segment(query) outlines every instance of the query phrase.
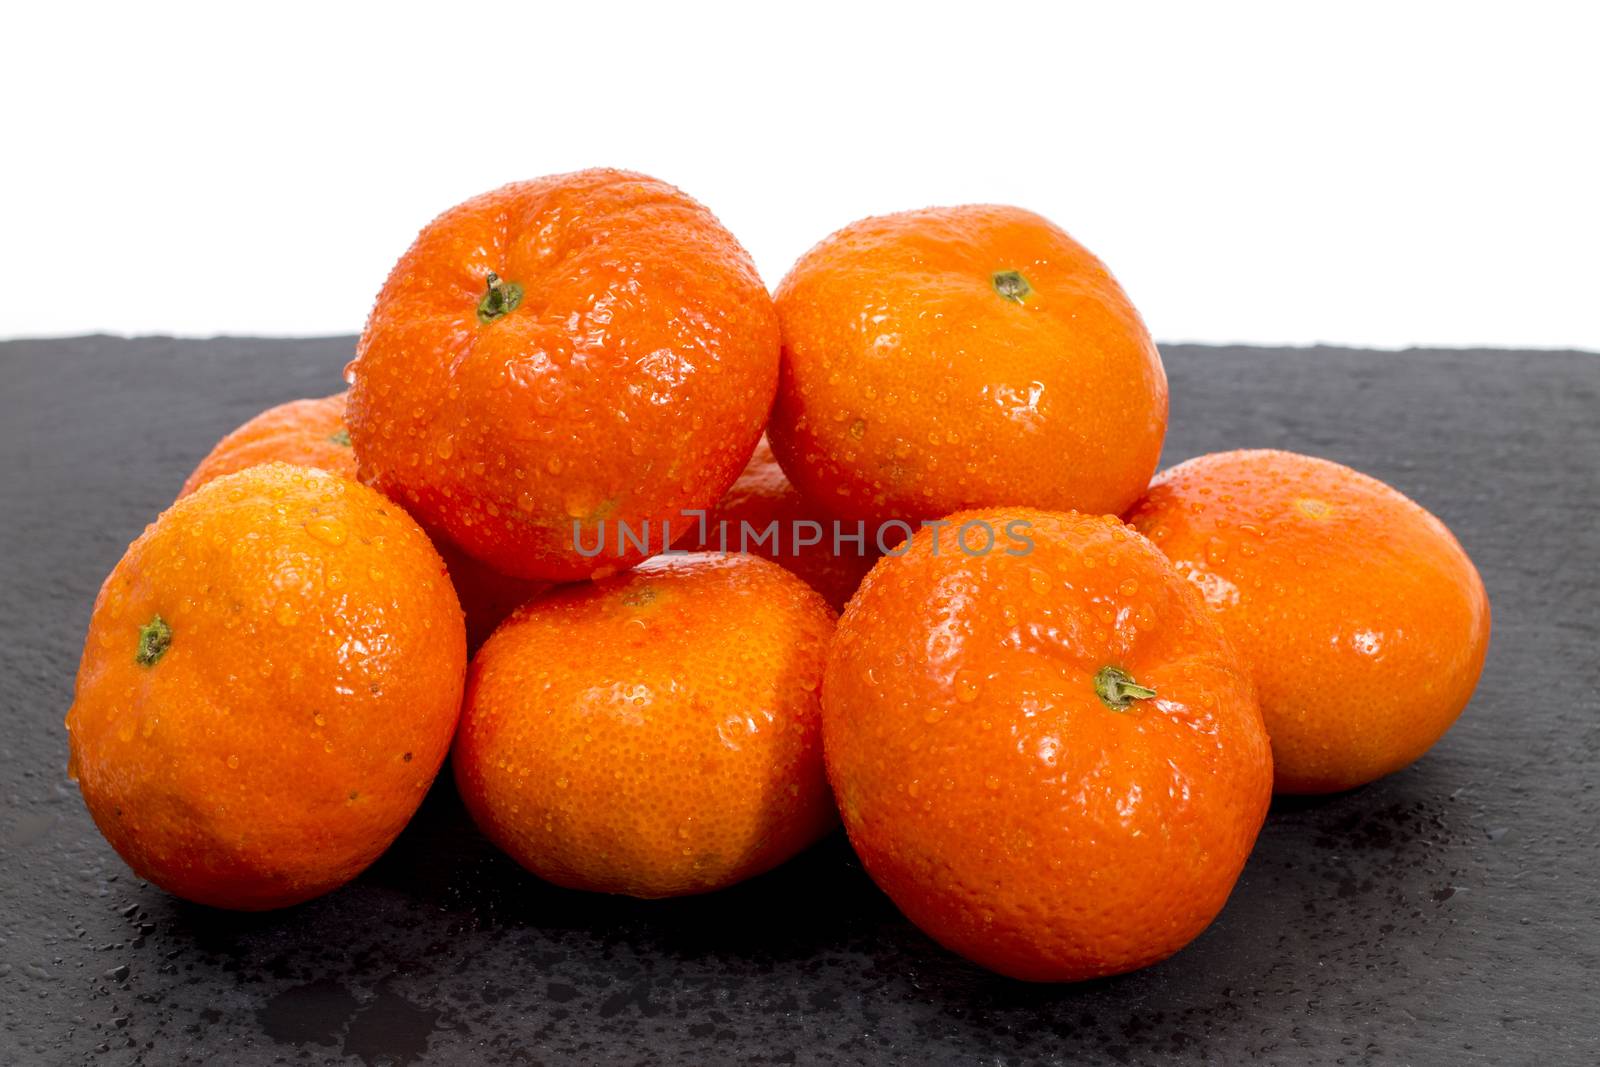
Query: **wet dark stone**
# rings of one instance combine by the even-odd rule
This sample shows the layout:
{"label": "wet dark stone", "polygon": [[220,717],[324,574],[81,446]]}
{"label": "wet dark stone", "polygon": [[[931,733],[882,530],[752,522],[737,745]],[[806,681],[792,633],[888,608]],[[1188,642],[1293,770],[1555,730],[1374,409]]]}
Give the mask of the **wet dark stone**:
{"label": "wet dark stone", "polygon": [[132,876],[96,832],[66,774],[65,712],[94,593],[127,544],[174,496],[188,471],[223,433],[273,402],[336,392],[353,340],[82,340],[0,343],[0,902],[0,1063],[457,1064],[812,1063],[883,1064],[1591,1063],[1600,1038],[1600,925],[1595,922],[1600,849],[1600,572],[1600,357],[1588,354],[1166,347],[1173,402],[1167,461],[1230,447],[1284,446],[1341,460],[1393,483],[1445,519],[1480,566],[1494,604],[1494,638],[1478,696],[1451,734],[1415,767],[1347,795],[1277,801],[1232,900],[1214,926],[1178,957],[1136,974],[1064,988],[1019,985],[947,955],[898,916],[837,835],[776,872],[712,897],[649,903],[574,894],[533,880],[476,835],[446,779],[391,851],[349,888],[279,914],[235,915],[178,902]]}

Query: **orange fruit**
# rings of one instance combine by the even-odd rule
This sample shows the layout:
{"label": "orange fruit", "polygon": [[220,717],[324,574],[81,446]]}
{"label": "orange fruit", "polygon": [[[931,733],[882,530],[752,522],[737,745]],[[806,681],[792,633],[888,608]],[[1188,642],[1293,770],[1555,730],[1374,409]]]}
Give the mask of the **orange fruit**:
{"label": "orange fruit", "polygon": [[345,422],[346,393],[326,397],[288,401],[258,414],[225,436],[189,475],[178,496],[186,496],[214,478],[275,460],[318,469],[354,479],[357,466]]}
{"label": "orange fruit", "polygon": [[396,505],[355,481],[277,462],[215,479],[172,505],[135,541],[107,579],[96,601],[66,725],[70,733],[70,767],[97,827],[136,873],[179,897],[220,907],[256,910],[284,906],[315,897],[352,879],[390,845],[420,803],[447,752],[457,716],[466,664],[461,612],[438,555],[422,530]]}
{"label": "orange fruit", "polygon": [[[875,530],[846,525],[837,526],[832,518],[796,490],[775,459],[764,437],[745,469],[702,524],[687,518],[689,536],[675,546],[688,551],[747,551],[778,563],[807,582],[837,610],[842,609],[880,553]],[[891,547],[905,535],[892,529],[884,547]]]}
{"label": "orange fruit", "polygon": [[789,572],[753,555],[690,554],[659,557],[622,576],[556,589],[520,608],[492,635],[473,661],[453,763],[458,790],[477,824],[493,842],[538,876],[561,886],[644,897],[663,897],[715,890],[770,869],[821,837],[836,820],[822,765],[818,687],[835,616],[820,596]]}
{"label": "orange fruit", "polygon": [[1249,673],[1199,598],[1154,546],[1112,518],[1014,508],[959,512],[876,564],[840,620],[823,683],[823,728],[828,771],[847,833],[869,874],[915,924],[951,950],[1002,974],[1035,981],[1078,980],[1131,970],[1171,955],[1200,933],[1224,905],[1262,824],[1271,794],[1270,752]]}
{"label": "orange fruit", "polygon": [[1158,462],[1167,420],[1167,382],[1159,355],[1134,307],[1101,262],[1047,219],[1014,207],[978,205],[915,211],[862,220],[840,230],[804,255],[779,285],[776,297],[783,342],[781,383],[768,431],[775,454],[799,490],[842,517],[872,521],[932,519],[961,508],[1016,504],[1119,513],[1143,491]]}
{"label": "orange fruit", "polygon": [[[669,185],[636,173],[590,170],[505,186],[456,206],[429,225],[396,265],[378,297],[351,365],[350,428],[362,479],[402,503],[425,525],[504,574],[550,582],[586,578],[627,567],[664,547],[661,523],[682,527],[681,510],[711,508],[744,467],[760,435],[776,386],[779,338],[773,304],[748,255],[705,207]],[[627,543],[619,526],[654,537]],[[578,550],[603,538],[605,551],[592,555]]]}
{"label": "orange fruit", "polygon": [[[353,479],[356,475],[356,462],[344,424],[346,393],[319,399],[290,401],[259,414],[223,438],[188,478],[179,497],[189,494],[211,479],[259,464],[277,461],[318,468]],[[469,650],[478,647],[511,610],[547,586],[542,583],[506,576],[455,548],[446,538],[434,537],[435,544],[447,567],[464,613]]]}
{"label": "orange fruit", "polygon": [[1276,790],[1286,793],[1324,793],[1353,788],[1411,764],[1441,738],[1468,703],[1482,670],[1490,633],[1490,607],[1479,574],[1457,541],[1438,519],[1394,488],[1337,463],[1285,451],[1245,450],[1200,456],[1163,472],[1129,514],[1130,522],[1153,539],[1202,595],[1254,671],[1275,760]]}

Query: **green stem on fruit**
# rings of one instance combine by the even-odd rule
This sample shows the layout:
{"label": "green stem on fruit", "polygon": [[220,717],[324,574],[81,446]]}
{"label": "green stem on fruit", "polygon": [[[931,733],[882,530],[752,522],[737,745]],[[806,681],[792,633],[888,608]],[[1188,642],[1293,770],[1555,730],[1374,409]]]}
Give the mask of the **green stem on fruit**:
{"label": "green stem on fruit", "polygon": [[1115,666],[1104,666],[1094,676],[1094,685],[1097,695],[1109,709],[1119,712],[1128,711],[1134,700],[1154,698],[1157,694],[1154,689],[1137,684],[1127,672]]}
{"label": "green stem on fruit", "polygon": [[521,301],[523,294],[523,288],[518,283],[502,281],[497,274],[491,272],[486,276],[487,288],[477,307],[477,317],[481,323],[487,324],[515,309]]}
{"label": "green stem on fruit", "polygon": [[171,645],[173,633],[169,624],[157,614],[139,628],[139,639],[135,659],[138,664],[145,667],[152,667],[161,659]]}
{"label": "green stem on fruit", "polygon": [[1020,272],[1012,270],[994,272],[991,280],[994,290],[1003,298],[1019,304],[1024,303],[1032,290],[1030,283]]}

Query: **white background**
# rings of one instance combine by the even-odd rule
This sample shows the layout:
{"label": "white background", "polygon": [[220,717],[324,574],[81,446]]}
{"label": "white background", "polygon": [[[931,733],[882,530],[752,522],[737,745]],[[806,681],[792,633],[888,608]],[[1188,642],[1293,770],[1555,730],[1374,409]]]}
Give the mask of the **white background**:
{"label": "white background", "polygon": [[753,253],[769,285],[814,241],[859,216],[938,203],[1008,201],[1048,214],[1109,262],[1162,341],[1600,347],[1600,99],[1595,26],[1582,5],[1236,5],[749,3],[717,9],[668,3],[528,5],[496,0],[418,8],[324,3],[171,6],[7,3],[0,32],[0,337],[86,333],[319,334],[357,332],[386,271],[422,224],[453,203],[506,181],[599,164],[639,168],[677,184],[712,207]]}

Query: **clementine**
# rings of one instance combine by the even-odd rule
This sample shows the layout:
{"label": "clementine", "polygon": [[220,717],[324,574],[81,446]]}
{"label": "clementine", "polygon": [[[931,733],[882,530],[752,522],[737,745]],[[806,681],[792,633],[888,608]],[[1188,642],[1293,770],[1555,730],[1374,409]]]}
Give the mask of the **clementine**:
{"label": "clementine", "polygon": [[1159,355],[1134,307],[1101,262],[1047,219],[1014,207],[980,205],[915,211],[858,221],[832,235],[801,258],[777,289],[784,355],[779,390],[768,433],[776,456],[801,491],[842,517],[872,521],[931,519],[965,507],[1019,504],[1118,513],[1140,494],[1157,466],[1167,419],[1167,383]]}
{"label": "clementine", "polygon": [[1457,541],[1438,519],[1394,488],[1337,463],[1285,451],[1249,450],[1204,455],[1163,472],[1129,514],[1130,522],[1153,539],[1202,595],[1253,669],[1274,754],[1278,792],[1323,793],[1349,789],[1408,766],[1440,739],[1468,703],[1483,667],[1490,631],[1490,607],[1479,574]]}
{"label": "clementine", "polygon": [[1001,974],[1036,981],[1076,980],[1126,971],[1167,957],[1198,935],[1222,908],[1267,814],[1271,782],[1270,752],[1249,674],[1200,599],[1153,545],[1112,518],[1011,508],[962,512],[917,533],[899,554],[884,557],[869,574],[840,620],[823,682],[823,723],[827,766],[847,832],[867,871],[909,918],[942,945]]}
{"label": "clementine", "polygon": [[749,555],[690,554],[659,557],[622,576],[555,589],[519,608],[489,639],[472,663],[453,765],[460,794],[483,833],[517,861],[546,880],[569,887],[647,898],[712,891],[774,867],[823,835],[836,821],[822,763],[818,688],[835,616],[818,594],[783,568]]}
{"label": "clementine", "polygon": [[278,461],[322,469],[334,474],[355,478],[356,462],[345,423],[346,393],[321,398],[293,400],[265,410],[229,433],[206,455],[185,482],[178,496],[186,496],[214,478],[263,463]]}
{"label": "clementine", "polygon": [[[351,365],[350,428],[362,479],[404,504],[423,523],[504,574],[553,581],[587,578],[629,566],[665,546],[663,522],[682,528],[681,511],[711,507],[748,462],[777,387],[778,329],[772,302],[747,253],[704,207],[673,187],[642,175],[612,170],[589,170],[506,186],[456,206],[429,225],[397,264],[378,297]],[[580,552],[603,538],[603,553]]]}
{"label": "clementine", "polygon": [[320,471],[275,462],[212,480],[171,506],[130,546],[97,597],[68,717],[70,768],[97,827],[138,875],[187,900],[226,908],[267,909],[305,901],[351,880],[390,844],[419,805],[446,754],[457,717],[465,667],[465,643],[459,606],[438,555],[422,530],[397,506],[361,484]]}
{"label": "clementine", "polygon": [[[702,523],[689,522],[688,537],[676,545],[683,550],[748,551],[774,561],[804,579],[837,610],[841,610],[880,553],[875,529],[836,526],[831,516],[799,493],[782,471],[763,436],[745,470]],[[900,540],[903,534],[885,540],[884,548]]]}

